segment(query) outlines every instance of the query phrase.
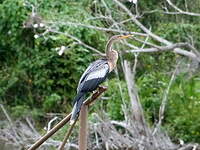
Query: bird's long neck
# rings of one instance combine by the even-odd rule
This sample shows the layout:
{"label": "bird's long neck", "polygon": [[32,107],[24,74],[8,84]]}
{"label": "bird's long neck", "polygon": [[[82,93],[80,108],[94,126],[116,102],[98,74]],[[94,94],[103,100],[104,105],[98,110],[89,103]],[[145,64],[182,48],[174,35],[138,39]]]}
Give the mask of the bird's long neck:
{"label": "bird's long neck", "polygon": [[110,53],[112,49],[112,47],[114,40],[112,37],[107,43],[105,49],[106,56],[108,59],[109,55],[109,51]]}
{"label": "bird's long neck", "polygon": [[116,66],[116,63],[114,63],[108,60],[109,70],[109,72],[113,71]]}
{"label": "bird's long neck", "polygon": [[[107,56],[107,58],[109,66],[110,70],[109,68],[110,72],[115,68],[117,64],[118,56],[117,51],[115,55],[111,52],[109,52]],[[114,50],[113,49],[113,51],[114,51]]]}
{"label": "bird's long neck", "polygon": [[110,69],[109,68],[110,72],[115,68],[117,62],[117,58],[114,58],[112,54],[112,46],[115,40],[116,40],[115,37],[113,37],[107,42],[105,50],[107,60],[108,60],[109,67]]}

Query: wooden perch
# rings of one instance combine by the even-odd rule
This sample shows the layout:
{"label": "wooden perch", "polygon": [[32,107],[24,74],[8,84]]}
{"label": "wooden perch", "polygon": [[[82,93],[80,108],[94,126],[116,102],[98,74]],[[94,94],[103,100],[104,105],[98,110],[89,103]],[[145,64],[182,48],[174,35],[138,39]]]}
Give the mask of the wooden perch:
{"label": "wooden perch", "polygon": [[87,119],[88,115],[88,107],[87,105],[83,105],[81,109],[80,116],[80,120],[79,135],[79,139],[78,143],[79,147],[79,150],[87,150],[87,139],[88,131],[87,133],[88,127]]}
{"label": "wooden perch", "polygon": [[64,150],[64,147],[67,142],[67,141],[70,136],[74,126],[76,124],[78,117],[75,121],[70,127],[66,134],[62,143],[58,149],[59,150]]}
{"label": "wooden perch", "polygon": [[[54,127],[48,132],[43,136],[28,149],[29,150],[34,150],[36,149],[42,144],[55,133],[67,123],[68,123],[71,117],[71,113],[69,114]],[[101,94],[107,90],[107,87],[99,87],[99,89],[90,97],[84,102],[85,103],[83,104],[88,106],[98,98]]]}

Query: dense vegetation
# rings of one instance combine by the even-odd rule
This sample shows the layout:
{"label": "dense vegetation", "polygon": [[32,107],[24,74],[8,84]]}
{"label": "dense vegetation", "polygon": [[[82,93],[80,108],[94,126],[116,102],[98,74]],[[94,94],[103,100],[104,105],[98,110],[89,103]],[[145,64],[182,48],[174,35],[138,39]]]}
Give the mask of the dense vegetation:
{"label": "dense vegetation", "polygon": [[[107,27],[108,23],[102,20],[90,20],[94,15],[95,6],[93,0],[62,0],[58,1],[44,0],[37,0],[37,11],[39,20],[33,20],[31,17],[32,8],[30,4],[35,4],[36,0],[29,0],[28,3],[24,0],[0,0],[0,99],[0,103],[5,104],[15,118],[31,115],[41,123],[45,120],[44,115],[49,112],[62,113],[69,113],[71,109],[73,98],[76,93],[76,87],[81,74],[91,61],[95,60],[99,56],[94,56],[92,51],[80,44],[76,44],[75,40],[63,34],[50,33],[40,36],[44,29],[27,27],[31,21],[43,20],[48,22],[52,21],[63,20]],[[180,62],[178,73],[168,96],[169,102],[167,106],[163,128],[167,129],[171,137],[175,140],[179,138],[188,141],[200,142],[200,120],[199,116],[200,104],[200,81],[198,68],[188,59],[170,52],[160,53],[152,53],[140,54],[137,68],[136,81],[139,91],[140,98],[148,120],[152,125],[157,119],[160,104],[173,72],[178,61]],[[193,39],[195,47],[200,48],[200,17],[194,17],[183,15],[166,15],[162,13],[158,13],[161,9],[162,0],[139,0],[139,11],[144,11],[158,10],[158,12],[144,14],[140,20],[144,25],[150,28],[155,33],[173,42],[181,42]],[[123,120],[122,109],[121,111],[122,98],[128,103],[128,93],[122,72],[117,78],[113,73],[105,84],[109,86],[109,89],[104,96],[109,97],[109,101],[101,102],[95,106],[97,112],[99,108],[103,107],[112,119]],[[113,33],[99,31],[78,26],[67,26],[58,23],[54,28],[62,32],[67,32],[103,52],[107,39]],[[200,8],[200,0],[191,0],[192,5],[188,6],[191,11],[198,12]],[[58,55],[56,48],[63,46],[68,48],[62,56]],[[131,32],[140,30],[132,24],[126,24]],[[184,0],[174,1],[179,8],[184,8]],[[130,54],[123,56],[130,60],[134,59],[134,55]],[[119,92],[118,83],[122,86],[123,90]],[[127,7],[131,9],[131,3],[126,2]],[[111,6],[114,4],[110,0],[106,2]],[[120,12],[113,11],[118,18]],[[120,63],[117,69],[121,70]],[[187,64],[192,64],[188,69]],[[98,6],[103,10],[103,6]],[[136,46],[139,43],[135,42]]]}

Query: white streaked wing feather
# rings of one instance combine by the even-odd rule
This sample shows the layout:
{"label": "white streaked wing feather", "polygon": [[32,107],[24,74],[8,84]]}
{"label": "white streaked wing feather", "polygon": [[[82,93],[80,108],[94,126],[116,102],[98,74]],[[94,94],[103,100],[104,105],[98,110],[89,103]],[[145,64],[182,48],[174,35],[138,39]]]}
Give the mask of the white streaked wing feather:
{"label": "white streaked wing feather", "polygon": [[108,65],[106,65],[100,69],[90,73],[87,78],[86,81],[89,80],[91,80],[97,78],[103,78],[106,74],[108,69]]}
{"label": "white streaked wing feather", "polygon": [[79,81],[79,83],[78,86],[82,80],[90,70],[92,70],[99,62],[100,64],[102,60],[96,60],[95,62],[91,63],[82,75]]}

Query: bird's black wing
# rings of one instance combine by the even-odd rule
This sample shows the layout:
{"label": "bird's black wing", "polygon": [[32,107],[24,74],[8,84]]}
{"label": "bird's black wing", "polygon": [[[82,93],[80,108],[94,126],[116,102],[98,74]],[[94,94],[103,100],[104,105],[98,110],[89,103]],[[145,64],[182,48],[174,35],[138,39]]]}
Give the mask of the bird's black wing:
{"label": "bird's black wing", "polygon": [[97,70],[99,66],[103,64],[107,63],[106,59],[101,59],[97,60],[91,63],[82,75],[79,81],[79,84],[78,85],[82,82],[87,75],[88,74],[92,71],[96,70],[96,68]]}
{"label": "bird's black wing", "polygon": [[107,61],[106,59],[100,59],[98,60],[97,60],[91,63],[82,75],[79,81],[77,89],[77,93],[79,91],[79,87],[80,85],[85,79],[88,75],[89,74],[94,71],[100,69],[98,68],[102,68],[100,67],[108,62]]}
{"label": "bird's black wing", "polygon": [[86,70],[83,74],[79,82],[79,84],[77,89],[78,93],[79,91],[83,91],[87,92],[95,90],[99,84],[100,84],[106,79],[107,75],[109,72],[109,67],[107,61],[108,60],[102,59],[100,60],[98,60],[91,64]]}
{"label": "bird's black wing", "polygon": [[81,106],[85,98],[85,94],[88,92],[94,91],[98,86],[100,84],[105,80],[109,72],[109,66],[107,60],[101,59],[94,62],[90,65],[89,66],[86,70],[81,77],[81,78],[78,85],[77,91],[77,95],[74,100],[74,105],[71,118],[70,121],[71,122],[70,124],[74,122],[78,116],[79,112],[80,112]]}

